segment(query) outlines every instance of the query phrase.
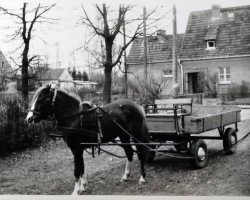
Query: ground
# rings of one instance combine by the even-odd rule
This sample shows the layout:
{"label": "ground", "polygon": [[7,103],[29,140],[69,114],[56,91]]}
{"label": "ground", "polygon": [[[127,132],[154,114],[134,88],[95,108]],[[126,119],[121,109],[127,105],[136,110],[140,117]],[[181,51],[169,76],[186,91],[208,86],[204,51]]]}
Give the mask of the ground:
{"label": "ground", "polygon": [[[146,183],[142,185],[138,185],[139,175],[139,162],[135,155],[132,168],[133,170],[129,181],[125,182],[120,182],[125,166],[125,159],[118,158],[102,153],[94,158],[89,154],[84,153],[85,163],[89,184],[85,194],[90,195],[172,195],[178,196],[183,195],[187,196],[192,195],[198,196],[202,195],[209,196],[219,195],[228,196],[250,196],[250,167],[249,163],[250,155],[250,134],[247,138],[238,144],[237,152],[232,155],[227,155],[217,152],[222,149],[222,141],[206,141],[209,151],[210,156],[208,165],[204,168],[199,170],[194,170],[187,159],[183,159],[171,158],[165,155],[156,157],[154,162],[146,166]],[[73,156],[62,140],[52,141],[38,149],[33,149],[17,153],[0,159],[0,194],[47,194],[62,195],[71,194],[74,186],[73,167]],[[238,139],[240,139],[250,131],[250,120],[244,120],[239,125]],[[118,147],[108,147],[108,149],[117,154],[123,155],[123,151]],[[208,134],[217,134],[214,130]]]}

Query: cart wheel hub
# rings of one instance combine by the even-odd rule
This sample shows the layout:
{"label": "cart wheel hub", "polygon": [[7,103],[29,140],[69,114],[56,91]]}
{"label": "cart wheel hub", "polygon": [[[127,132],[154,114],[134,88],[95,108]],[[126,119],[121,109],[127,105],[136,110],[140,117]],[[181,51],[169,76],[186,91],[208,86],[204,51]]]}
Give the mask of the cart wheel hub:
{"label": "cart wheel hub", "polygon": [[201,148],[201,146],[198,150],[198,154],[197,152],[199,160],[202,161],[204,160],[206,156],[206,152],[205,152],[204,148]]}
{"label": "cart wheel hub", "polygon": [[233,136],[231,136],[231,143],[232,145],[236,143],[236,138]]}

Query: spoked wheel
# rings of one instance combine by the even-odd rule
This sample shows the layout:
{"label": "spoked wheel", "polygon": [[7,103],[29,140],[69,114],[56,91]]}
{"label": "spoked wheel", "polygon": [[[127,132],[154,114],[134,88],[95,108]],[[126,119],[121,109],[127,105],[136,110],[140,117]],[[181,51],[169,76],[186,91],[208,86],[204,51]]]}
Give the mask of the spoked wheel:
{"label": "spoked wheel", "polygon": [[208,161],[208,153],[207,146],[203,139],[199,139],[191,143],[191,148],[190,146],[191,153],[194,157],[195,158],[191,160],[191,164],[196,168],[199,169],[203,168],[207,165]]}
{"label": "spoked wheel", "polygon": [[236,131],[232,128],[227,128],[225,131],[224,135],[223,136],[223,145],[224,149],[227,154],[232,154],[236,152],[237,147],[236,142],[237,144],[237,136]]}

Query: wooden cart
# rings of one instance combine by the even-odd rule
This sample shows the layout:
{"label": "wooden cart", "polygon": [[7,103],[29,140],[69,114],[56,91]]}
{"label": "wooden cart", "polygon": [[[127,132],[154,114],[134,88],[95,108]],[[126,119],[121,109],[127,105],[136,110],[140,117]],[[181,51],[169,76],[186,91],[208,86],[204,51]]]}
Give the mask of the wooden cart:
{"label": "wooden cart", "polygon": [[[194,157],[191,161],[195,168],[201,168],[205,167],[208,161],[208,153],[207,146],[204,139],[219,140],[223,140],[223,146],[226,153],[231,154],[236,151],[237,136],[236,132],[238,131],[237,124],[240,120],[240,108],[236,106],[193,106],[192,99],[164,99],[160,100],[155,100],[155,105],[148,105],[145,107],[147,123],[152,144],[160,143],[164,145],[164,143],[170,144],[169,142],[173,144],[177,152]],[[218,129],[218,136],[210,136],[208,131]],[[153,160],[156,151],[151,151],[150,155],[150,159]],[[234,124],[236,128],[227,127],[226,126]],[[157,149],[160,145],[153,146]]]}

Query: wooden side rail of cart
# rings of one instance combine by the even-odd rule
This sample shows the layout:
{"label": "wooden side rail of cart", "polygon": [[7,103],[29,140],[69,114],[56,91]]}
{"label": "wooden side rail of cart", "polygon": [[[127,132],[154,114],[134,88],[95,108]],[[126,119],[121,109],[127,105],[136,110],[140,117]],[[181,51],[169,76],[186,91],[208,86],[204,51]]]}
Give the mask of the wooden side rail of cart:
{"label": "wooden side rail of cart", "polygon": [[192,114],[192,101],[194,101],[190,98],[186,98],[188,99],[163,99],[155,100],[155,104],[149,106],[145,108],[146,113],[147,123],[150,133],[155,135],[158,134],[166,134],[170,135],[172,133],[179,133],[181,132],[180,127],[183,127],[185,122],[184,120],[184,116],[188,116]]}

